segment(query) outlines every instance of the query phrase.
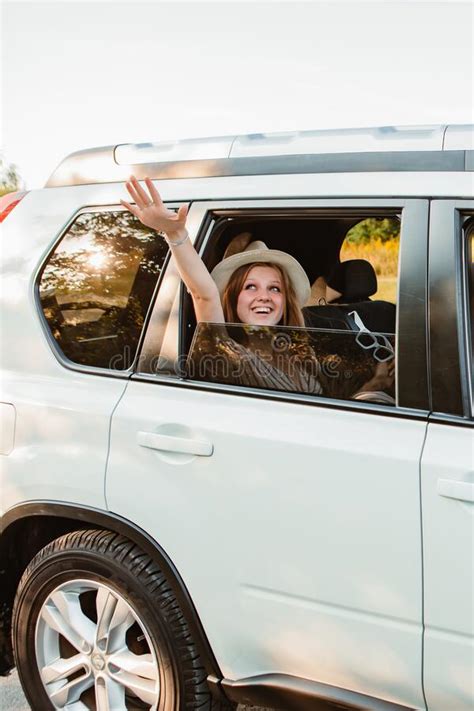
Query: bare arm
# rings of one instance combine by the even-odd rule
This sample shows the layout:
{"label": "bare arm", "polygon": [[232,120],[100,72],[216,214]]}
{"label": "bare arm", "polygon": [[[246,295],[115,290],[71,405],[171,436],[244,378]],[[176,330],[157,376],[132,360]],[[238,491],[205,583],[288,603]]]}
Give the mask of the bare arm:
{"label": "bare arm", "polygon": [[121,199],[121,203],[145,225],[154,229],[165,233],[181,277],[192,297],[197,321],[209,321],[217,323],[224,323],[224,315],[217,287],[205,265],[188,238],[186,227],[186,220],[188,207],[184,205],[180,207],[177,214],[164,205],[157,190],[149,178],[144,179],[149,193],[141,185],[133,175],[125,185],[135,206]]}
{"label": "bare arm", "polygon": [[392,387],[395,379],[395,359],[390,360],[392,361],[379,362],[376,367],[372,378],[365,383],[352,397],[356,397],[361,392],[384,391]]}

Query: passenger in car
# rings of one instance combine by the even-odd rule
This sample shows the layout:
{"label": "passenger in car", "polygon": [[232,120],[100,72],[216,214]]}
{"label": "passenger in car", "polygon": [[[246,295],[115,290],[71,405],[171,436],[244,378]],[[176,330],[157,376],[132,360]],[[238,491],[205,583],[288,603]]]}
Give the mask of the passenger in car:
{"label": "passenger in car", "polygon": [[[236,323],[264,327],[280,326],[298,327],[305,326],[302,310],[310,295],[310,284],[305,271],[296,259],[282,251],[270,249],[261,241],[252,242],[241,252],[225,258],[210,273],[190,241],[186,226],[187,206],[181,206],[177,213],[165,207],[157,190],[149,178],[145,179],[146,191],[133,175],[125,185],[134,204],[121,200],[122,205],[147,226],[163,233],[170,247],[180,274],[192,298],[197,321],[215,324]],[[261,341],[257,330],[245,333],[245,345],[228,336],[219,337],[219,351],[238,367],[242,384],[291,391],[318,394],[323,392],[320,370],[308,339],[303,336],[297,344],[288,343],[284,354],[281,349],[263,353],[259,348]],[[370,380],[362,389],[370,390]],[[382,379],[379,372],[377,382]]]}
{"label": "passenger in car", "polygon": [[[125,185],[135,205],[122,201],[123,205],[144,224],[165,234],[181,276],[193,300],[197,322],[210,322],[214,324],[237,323],[263,327],[280,325],[302,327],[304,323],[301,308],[309,297],[310,285],[306,273],[297,260],[285,252],[270,249],[261,241],[251,242],[243,251],[226,258],[210,273],[191,243],[186,228],[187,207],[182,205],[177,214],[165,207],[158,192],[149,178],[145,180],[148,193],[133,176]],[[230,338],[219,338],[218,352],[237,365],[243,384],[269,387],[269,381],[277,389],[320,394],[322,390],[317,367],[303,367],[302,363],[314,365],[314,355],[309,344],[303,339],[296,347],[290,347],[286,359],[278,352],[278,368],[272,362],[271,353],[262,353],[262,340],[247,333],[245,345]],[[289,366],[289,355],[298,356]]]}
{"label": "passenger in car", "polygon": [[227,258],[214,269],[211,275],[191,243],[186,227],[187,207],[182,205],[177,213],[165,207],[158,192],[149,178],[145,179],[148,194],[136,178],[132,177],[126,186],[135,205],[122,201],[123,205],[144,224],[164,234],[171,249],[181,276],[193,300],[197,321],[224,323],[228,321],[271,326],[278,324],[292,326],[304,326],[304,321],[300,307],[307,301],[310,291],[309,281],[303,268],[291,255],[277,250],[269,250],[263,242],[253,242],[244,251]]}

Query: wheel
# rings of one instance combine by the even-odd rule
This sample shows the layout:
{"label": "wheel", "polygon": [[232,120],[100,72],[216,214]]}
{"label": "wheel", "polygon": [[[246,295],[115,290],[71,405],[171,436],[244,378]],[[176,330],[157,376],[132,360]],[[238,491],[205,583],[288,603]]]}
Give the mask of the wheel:
{"label": "wheel", "polygon": [[125,537],[108,531],[86,530],[64,535],[43,548],[30,563],[20,582],[13,611],[13,638],[16,664],[25,693],[33,709],[83,711],[132,711],[145,709],[152,711],[210,710],[221,711],[232,708],[213,699],[206,682],[206,674],[184,616],[164,575],[153,560]]}

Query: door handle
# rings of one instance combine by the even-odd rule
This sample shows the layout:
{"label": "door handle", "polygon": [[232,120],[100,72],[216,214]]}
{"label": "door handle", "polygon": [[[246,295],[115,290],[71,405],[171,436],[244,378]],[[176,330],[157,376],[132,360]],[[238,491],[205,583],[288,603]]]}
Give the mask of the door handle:
{"label": "door handle", "polygon": [[149,432],[139,431],[137,434],[137,443],[141,446],[168,452],[180,453],[201,456],[211,456],[213,453],[213,447],[212,443],[206,440],[201,440],[160,434]]}
{"label": "door handle", "polygon": [[437,484],[437,491],[440,496],[451,498],[474,503],[474,484],[468,482],[445,479],[438,479]]}

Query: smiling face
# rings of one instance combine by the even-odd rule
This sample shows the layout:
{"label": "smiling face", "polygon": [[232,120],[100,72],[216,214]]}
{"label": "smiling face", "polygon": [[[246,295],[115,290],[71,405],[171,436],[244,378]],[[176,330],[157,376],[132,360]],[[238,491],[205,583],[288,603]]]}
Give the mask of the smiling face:
{"label": "smiling face", "polygon": [[237,314],[241,322],[252,325],[276,325],[282,320],[285,304],[284,287],[281,276],[278,270],[268,265],[255,265],[249,270],[237,299]]}

